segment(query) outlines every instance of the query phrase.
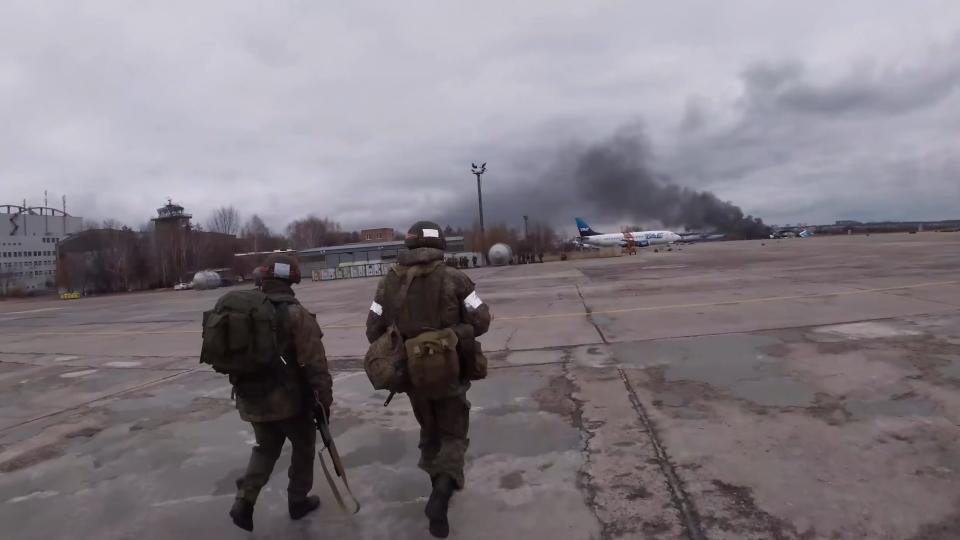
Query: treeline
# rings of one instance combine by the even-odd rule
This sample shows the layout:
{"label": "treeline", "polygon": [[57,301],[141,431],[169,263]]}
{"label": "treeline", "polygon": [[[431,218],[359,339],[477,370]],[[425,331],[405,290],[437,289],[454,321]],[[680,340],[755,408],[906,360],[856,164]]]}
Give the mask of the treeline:
{"label": "treeline", "polygon": [[61,289],[89,294],[122,292],[169,287],[181,281],[189,281],[196,270],[207,268],[232,268],[235,250],[244,248],[243,241],[233,236],[204,231],[200,228],[171,231],[158,230],[152,225],[144,225],[137,231],[122,225],[114,229],[115,223],[109,221],[101,224],[88,223],[81,233],[68,238],[60,243],[57,264],[57,285]]}
{"label": "treeline", "polygon": [[467,250],[478,252],[488,248],[497,243],[504,243],[510,245],[517,254],[553,253],[561,248],[562,239],[555,229],[547,223],[539,220],[529,220],[525,232],[522,227],[511,227],[501,222],[485,228],[485,236],[481,236],[479,223],[475,222],[470,230],[458,230],[445,229],[445,233],[449,236],[464,236]]}
{"label": "treeline", "polygon": [[[251,261],[239,261],[233,254],[342,245],[361,241],[360,232],[344,230],[340,223],[328,218],[311,215],[291,221],[281,232],[273,230],[256,214],[244,218],[234,206],[223,206],[215,210],[203,224],[194,224],[187,220],[173,224],[150,221],[135,230],[115,220],[85,223],[83,232],[61,243],[56,282],[61,289],[96,294],[168,287],[191,280],[194,272],[205,269],[229,269],[224,273],[240,276],[249,275],[249,269],[240,266]],[[531,220],[526,235],[522,229],[499,223],[487,229],[485,239],[481,239],[478,224],[469,229],[445,227],[446,236],[464,236],[467,250],[479,252],[498,242],[510,244],[517,253],[555,252],[559,246],[559,238],[555,230],[543,221]],[[403,240],[404,234],[399,230],[392,240]]]}
{"label": "treeline", "polygon": [[292,221],[285,228],[282,234],[271,230],[258,215],[254,214],[244,222],[236,209],[231,206],[217,208],[207,222],[207,229],[212,232],[235,235],[250,249],[246,251],[270,251],[278,249],[304,249],[321,246],[341,245],[360,241],[360,231],[345,231],[339,223],[330,219],[318,217],[312,214],[306,217]]}

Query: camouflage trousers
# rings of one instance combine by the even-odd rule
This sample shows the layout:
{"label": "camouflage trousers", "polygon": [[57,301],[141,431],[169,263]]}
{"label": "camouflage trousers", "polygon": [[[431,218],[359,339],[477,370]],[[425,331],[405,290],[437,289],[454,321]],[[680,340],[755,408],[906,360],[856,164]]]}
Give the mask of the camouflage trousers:
{"label": "camouflage trousers", "polygon": [[421,427],[419,447],[421,451],[420,468],[429,474],[432,480],[441,474],[447,474],[455,480],[458,490],[464,487],[464,466],[465,454],[469,444],[468,434],[470,405],[464,392],[452,397],[437,399],[428,399],[411,392],[409,396],[414,414]]}
{"label": "camouflage trousers", "polygon": [[289,419],[267,422],[252,422],[256,441],[244,476],[237,480],[238,491],[237,498],[243,498],[254,504],[260,492],[268,481],[281,452],[285,440],[289,439],[292,445],[291,462],[288,472],[288,500],[301,500],[306,498],[313,486],[313,470],[315,454],[316,428],[310,414],[302,414]]}

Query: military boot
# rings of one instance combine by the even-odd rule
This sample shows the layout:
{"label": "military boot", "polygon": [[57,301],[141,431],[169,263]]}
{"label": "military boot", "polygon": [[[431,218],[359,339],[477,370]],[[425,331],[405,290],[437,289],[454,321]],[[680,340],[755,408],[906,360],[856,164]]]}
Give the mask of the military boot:
{"label": "military boot", "polygon": [[440,475],[433,479],[433,489],[425,509],[425,514],[429,520],[429,530],[432,535],[437,538],[446,538],[449,534],[449,524],[447,516],[450,498],[451,498],[456,488],[456,483],[449,475]]}
{"label": "military boot", "polygon": [[288,508],[291,519],[298,520],[317,509],[320,505],[320,500],[318,496],[309,496],[300,500],[290,500],[288,503]]}
{"label": "military boot", "polygon": [[252,519],[254,507],[253,503],[241,498],[236,498],[229,514],[236,526],[247,531],[253,531],[253,521]]}

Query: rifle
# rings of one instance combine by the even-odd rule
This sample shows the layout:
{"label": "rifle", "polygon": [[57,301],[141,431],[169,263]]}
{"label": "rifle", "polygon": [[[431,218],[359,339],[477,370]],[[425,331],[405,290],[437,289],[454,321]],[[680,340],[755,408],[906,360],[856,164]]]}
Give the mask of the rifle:
{"label": "rifle", "polygon": [[394,391],[390,391],[388,398],[386,400],[382,406],[387,407],[390,403],[396,394],[398,392]]}
{"label": "rifle", "polygon": [[[337,476],[341,478],[347,492],[350,496],[355,506],[354,515],[360,511],[361,506],[351,489],[339,454],[329,428],[329,412],[321,403],[316,404],[320,414],[315,414],[316,425],[325,448],[330,455],[331,461]],[[322,449],[317,452],[324,474],[336,501],[344,513],[348,513],[347,508],[323,457]]]}

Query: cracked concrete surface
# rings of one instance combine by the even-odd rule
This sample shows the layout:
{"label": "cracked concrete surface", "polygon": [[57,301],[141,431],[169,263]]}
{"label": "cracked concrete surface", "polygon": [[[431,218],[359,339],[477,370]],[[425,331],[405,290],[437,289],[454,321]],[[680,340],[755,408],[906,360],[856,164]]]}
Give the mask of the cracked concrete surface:
{"label": "cracked concrete surface", "polygon": [[[483,346],[491,360],[490,378],[473,386],[467,489],[454,498],[451,538],[618,539],[950,539],[960,537],[960,455],[960,236],[947,233],[922,234],[692,245],[670,253],[469,271],[496,318]],[[284,512],[286,452],[256,509],[254,535],[235,529],[225,515],[252,443],[251,429],[236,416],[225,379],[197,364],[200,315],[222,291],[161,292],[65,301],[0,302],[0,518],[6,539],[85,538],[426,538],[423,508],[430,485],[416,466],[417,425],[402,395],[386,409],[358,367],[365,348],[362,325],[375,280],[302,284],[297,291],[305,306],[317,312],[335,375],[334,431],[363,510],[357,517],[341,515],[318,471],[315,490],[324,500],[322,511],[303,522],[291,523]]]}

